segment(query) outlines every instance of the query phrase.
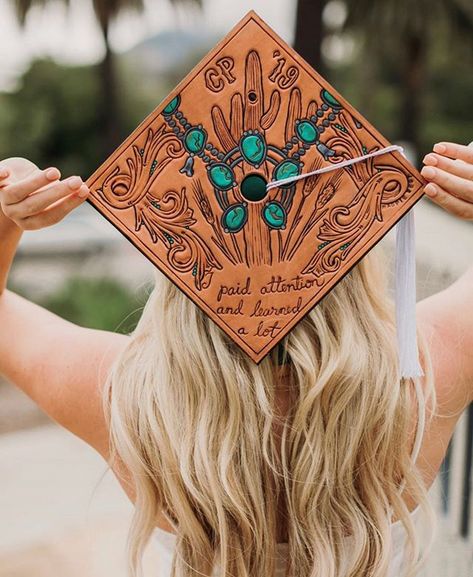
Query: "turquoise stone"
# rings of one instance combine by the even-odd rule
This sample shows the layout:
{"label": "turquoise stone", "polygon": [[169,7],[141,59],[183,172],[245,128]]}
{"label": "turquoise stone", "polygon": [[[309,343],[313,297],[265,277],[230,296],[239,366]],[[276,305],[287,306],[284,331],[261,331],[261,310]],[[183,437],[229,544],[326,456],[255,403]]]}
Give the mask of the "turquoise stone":
{"label": "turquoise stone", "polygon": [[276,201],[272,201],[265,206],[263,210],[263,218],[270,228],[277,229],[281,229],[285,228],[287,216],[284,207],[280,203]]}
{"label": "turquoise stone", "polygon": [[240,148],[243,156],[247,162],[255,166],[260,166],[266,155],[266,143],[261,134],[251,134],[243,137],[240,143]]}
{"label": "turquoise stone", "polygon": [[323,91],[322,89],[321,95],[326,104],[327,104],[333,108],[339,109],[343,107],[340,103],[331,93],[324,89]]}
{"label": "turquoise stone", "polygon": [[186,134],[184,140],[185,147],[188,152],[196,154],[202,151],[205,147],[207,139],[207,136],[204,130],[199,128],[193,127]]}
{"label": "turquoise stone", "polygon": [[163,109],[163,114],[168,115],[169,115],[173,114],[178,107],[181,101],[180,96],[178,95]]}
{"label": "turquoise stone", "polygon": [[209,173],[209,178],[213,185],[217,188],[221,190],[228,190],[234,186],[235,176],[231,168],[227,165],[223,163],[218,163],[210,167]]}
{"label": "turquoise stone", "polygon": [[247,211],[246,207],[242,204],[238,204],[229,208],[224,214],[222,218],[223,225],[225,232],[235,233],[240,231],[243,228],[247,221]]}
{"label": "turquoise stone", "polygon": [[[293,177],[298,175],[300,170],[299,164],[294,161],[290,160],[285,160],[277,166],[274,172],[273,176],[273,180],[275,181]],[[282,185],[283,188],[289,187],[293,185],[292,183],[286,185]]]}
{"label": "turquoise stone", "polygon": [[314,144],[318,139],[318,131],[316,126],[311,122],[307,120],[303,120],[298,123],[296,127],[296,131],[298,136],[304,143],[309,144]]}

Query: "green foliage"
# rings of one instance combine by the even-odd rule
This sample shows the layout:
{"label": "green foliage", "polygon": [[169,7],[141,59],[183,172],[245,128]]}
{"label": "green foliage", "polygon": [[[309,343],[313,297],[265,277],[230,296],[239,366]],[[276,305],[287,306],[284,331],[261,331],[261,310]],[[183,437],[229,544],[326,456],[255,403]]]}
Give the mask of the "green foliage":
{"label": "green foliage", "polygon": [[169,93],[175,86],[166,76],[156,77],[150,75],[146,75],[141,68],[137,68],[135,60],[129,61],[126,56],[116,60],[117,73],[120,79],[120,92],[121,114],[123,125],[122,129],[123,139],[127,137],[159,104]]}
{"label": "green foliage", "polygon": [[21,85],[15,93],[1,95],[1,107],[9,112],[0,115],[0,157],[17,156],[27,157],[40,166],[55,164],[66,174],[75,173],[86,175],[97,162],[96,154],[99,144],[99,136],[95,128],[97,121],[96,102],[100,92],[94,67],[63,67],[50,60],[40,60],[33,63],[21,80]]}
{"label": "green foliage", "polygon": [[[467,0],[421,0],[414,2],[407,0],[383,0],[375,3],[370,0],[346,0],[349,15],[343,32],[352,34],[363,47],[359,58],[351,67],[356,70],[355,76],[348,74],[350,84],[355,86],[354,104],[359,105],[361,112],[366,105],[366,116],[390,140],[404,139],[407,126],[411,126],[412,110],[414,110],[416,139],[419,146],[419,159],[439,140],[450,140],[468,144],[473,139],[473,118],[470,112],[470,105],[473,95],[473,77],[470,72],[473,62],[473,5]],[[341,71],[337,71],[342,92],[347,85]],[[421,57],[416,57],[416,50],[420,51]]]}
{"label": "green foliage", "polygon": [[69,279],[61,289],[56,293],[44,298],[39,304],[58,315],[78,325],[90,328],[129,334],[135,327],[141,315],[143,304],[143,298],[132,293],[122,285],[108,278],[92,279],[74,277]]}
{"label": "green foliage", "polygon": [[398,138],[399,96],[399,88],[392,76],[388,75],[381,76],[377,71],[363,70],[368,64],[362,59],[331,71],[330,79],[333,84],[350,103],[388,138],[392,140]]}
{"label": "green foliage", "polygon": [[405,0],[345,0],[348,10],[347,26],[361,29],[368,33],[377,45],[388,44],[392,47],[393,43],[404,41],[406,32],[416,33],[425,36],[438,30],[440,26],[446,24],[453,40],[457,40],[459,35],[470,36],[473,23],[473,8],[469,0]]}
{"label": "green foliage", "polygon": [[[424,119],[422,133],[423,142],[426,144],[439,139],[451,141],[467,144],[473,140],[473,115],[471,111],[471,104],[473,100],[473,76],[471,72],[473,65],[473,40],[458,43],[452,47],[450,34],[445,30],[442,34],[438,34],[430,52],[428,66],[428,83],[426,89]],[[473,28],[470,35],[473,39]]]}
{"label": "green foliage", "polygon": [[[471,72],[473,61],[472,40],[452,42],[452,29],[444,21],[433,22],[429,20],[431,26],[429,46],[427,50],[425,84],[422,90],[422,105],[420,117],[419,146],[419,160],[432,149],[433,143],[443,140],[467,144],[473,140],[473,116],[470,111],[473,98],[473,76]],[[370,37],[368,25],[363,25],[353,35],[363,48],[352,63],[330,69],[329,78],[340,92],[383,134],[391,141],[402,139],[400,125],[403,82],[400,64],[406,57],[401,34],[393,33],[385,43]]]}
{"label": "green foliage", "polygon": [[[21,79],[19,87],[15,92],[0,94],[0,158],[19,156],[28,158],[41,167],[57,166],[64,175],[79,174],[86,180],[105,159],[102,152],[102,130],[100,124],[100,114],[97,104],[100,100],[101,85],[98,74],[98,66],[69,67],[60,65],[49,59],[34,61]],[[128,68],[118,66],[119,79],[121,118],[120,134],[122,140],[144,119],[167,93],[168,85],[153,86],[154,90],[141,91],[139,81]]]}

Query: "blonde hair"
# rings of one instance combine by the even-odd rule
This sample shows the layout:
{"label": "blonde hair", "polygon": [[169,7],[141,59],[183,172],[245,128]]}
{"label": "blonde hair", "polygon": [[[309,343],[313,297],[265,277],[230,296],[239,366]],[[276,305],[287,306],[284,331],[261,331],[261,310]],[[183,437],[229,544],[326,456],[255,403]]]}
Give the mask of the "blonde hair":
{"label": "blonde hair", "polygon": [[[287,574],[291,577],[385,577],[391,553],[391,516],[394,512],[406,529],[408,542],[407,576],[413,576],[423,564],[419,535],[399,490],[402,479],[433,525],[435,517],[422,476],[412,461],[412,423],[417,423],[417,404],[412,380],[400,379],[397,358],[394,304],[388,292],[384,250],[378,245],[353,268],[318,305],[305,316],[283,340],[290,369],[289,410],[283,420],[276,405],[276,350],[257,365],[183,293],[157,270],[155,285],[127,348],[112,368],[104,392],[104,405],[110,425],[111,463],[121,461],[129,473],[136,497],[135,511],[129,536],[130,571],[133,576],[142,574],[141,558],[160,514],[165,513],[178,533],[171,577],[209,576],[218,564],[222,576],[249,577],[273,575],[275,568],[278,497],[285,496],[288,515],[289,557]],[[424,371],[423,394],[433,402],[432,418],[436,405],[430,356],[422,333],[418,330],[418,344]],[[272,427],[275,422],[283,426],[280,456]],[[348,557],[343,546],[348,533],[353,544]]]}

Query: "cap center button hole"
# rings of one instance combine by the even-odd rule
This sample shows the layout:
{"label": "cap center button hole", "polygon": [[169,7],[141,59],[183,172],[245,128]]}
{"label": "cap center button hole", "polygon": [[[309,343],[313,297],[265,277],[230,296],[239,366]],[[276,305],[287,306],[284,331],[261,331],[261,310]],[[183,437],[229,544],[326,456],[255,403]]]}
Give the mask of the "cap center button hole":
{"label": "cap center button hole", "polygon": [[268,195],[267,188],[267,180],[262,175],[258,174],[249,174],[243,179],[240,190],[243,197],[247,200],[251,202],[257,202],[262,200]]}

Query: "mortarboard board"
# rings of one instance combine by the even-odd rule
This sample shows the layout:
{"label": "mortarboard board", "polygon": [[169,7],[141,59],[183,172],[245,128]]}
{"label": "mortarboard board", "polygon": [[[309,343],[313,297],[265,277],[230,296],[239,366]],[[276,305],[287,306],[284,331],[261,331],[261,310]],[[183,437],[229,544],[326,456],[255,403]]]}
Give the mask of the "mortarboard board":
{"label": "mortarboard board", "polygon": [[258,364],[325,295],[397,224],[397,316],[402,373],[406,376],[420,374],[415,338],[415,284],[414,223],[410,210],[423,195],[424,179],[401,153],[400,147],[393,146],[353,107],[258,16],[252,11],[197,65],[88,180],[89,202],[242,348]]}

